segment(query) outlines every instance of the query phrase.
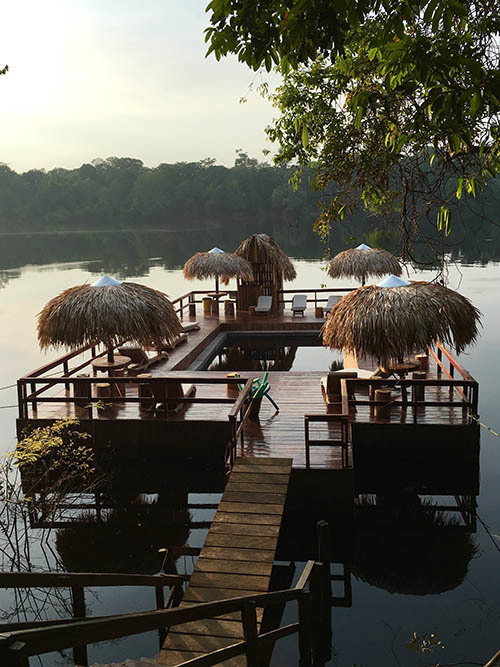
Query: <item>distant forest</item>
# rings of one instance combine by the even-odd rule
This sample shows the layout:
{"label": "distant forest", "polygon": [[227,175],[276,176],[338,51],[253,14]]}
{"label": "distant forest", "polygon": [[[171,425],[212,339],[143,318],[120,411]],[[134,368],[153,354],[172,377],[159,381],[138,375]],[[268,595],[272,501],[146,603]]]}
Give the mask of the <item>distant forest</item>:
{"label": "distant forest", "polygon": [[318,194],[311,191],[306,179],[296,192],[288,183],[293,169],[272,167],[256,161],[240,151],[232,168],[216,165],[212,158],[193,163],[161,164],[154,168],[146,168],[139,159],[113,157],[106,159],[97,159],[76,169],[33,170],[18,174],[5,165],[0,165],[0,225],[2,231],[99,230],[125,229],[178,230],[203,227],[254,229],[257,223],[259,227],[311,224],[318,215]]}
{"label": "distant forest", "polygon": [[[211,238],[222,239],[228,251],[250,233],[266,231],[271,234],[292,254],[300,257],[301,251],[313,256],[321,256],[323,248],[311,228],[319,214],[322,194],[311,189],[307,171],[296,190],[289,183],[295,169],[261,163],[238,150],[235,163],[231,168],[218,165],[210,158],[191,163],[161,164],[154,168],[146,168],[139,159],[113,157],[95,160],[76,169],[33,170],[20,174],[0,163],[0,230],[4,235],[4,251],[9,235],[23,232],[42,236],[52,232],[109,232],[124,230],[137,234],[148,231],[170,232],[205,231],[207,236],[198,240],[198,249],[203,250]],[[499,183],[494,182],[480,202],[462,200],[454,217],[453,233],[445,241],[451,256],[466,253],[474,261],[485,261],[500,254],[500,216],[498,212]],[[337,251],[347,246],[363,241],[398,252],[400,228],[362,212],[358,212],[333,228],[329,251]],[[434,219],[422,222],[423,238],[438,235]],[[40,253],[44,244],[33,237],[30,245]],[[425,243],[416,248],[417,259],[425,258]],[[12,242],[11,252],[17,255],[17,243]]]}

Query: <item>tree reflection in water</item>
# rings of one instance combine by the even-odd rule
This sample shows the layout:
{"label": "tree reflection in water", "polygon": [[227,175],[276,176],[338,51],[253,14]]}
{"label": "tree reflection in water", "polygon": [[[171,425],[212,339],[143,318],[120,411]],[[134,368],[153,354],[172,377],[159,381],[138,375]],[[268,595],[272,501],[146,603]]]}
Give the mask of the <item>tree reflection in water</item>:
{"label": "tree reflection in water", "polygon": [[421,501],[417,495],[409,492],[388,498],[361,497],[358,507],[358,516],[361,520],[357,534],[357,546],[352,565],[352,572],[358,579],[392,593],[418,595],[436,594],[454,589],[462,583],[467,573],[470,560],[478,553],[475,541],[468,528],[460,524],[457,518],[437,509],[436,504],[429,500]]}

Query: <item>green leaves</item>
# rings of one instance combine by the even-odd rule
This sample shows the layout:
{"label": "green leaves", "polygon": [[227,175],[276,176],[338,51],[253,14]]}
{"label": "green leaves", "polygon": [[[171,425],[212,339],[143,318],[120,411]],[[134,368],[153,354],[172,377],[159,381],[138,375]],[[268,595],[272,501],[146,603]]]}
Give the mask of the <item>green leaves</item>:
{"label": "green leaves", "polygon": [[437,227],[439,231],[444,231],[445,235],[449,235],[451,231],[451,214],[449,209],[447,205],[441,205],[438,211],[437,216]]}

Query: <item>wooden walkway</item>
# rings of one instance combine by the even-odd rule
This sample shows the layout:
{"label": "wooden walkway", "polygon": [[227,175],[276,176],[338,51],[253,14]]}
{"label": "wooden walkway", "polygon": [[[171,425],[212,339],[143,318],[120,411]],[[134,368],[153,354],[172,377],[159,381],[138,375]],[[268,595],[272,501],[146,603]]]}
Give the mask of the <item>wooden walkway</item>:
{"label": "wooden walkway", "polygon": [[[191,605],[268,591],[292,464],[292,459],[276,458],[237,458],[214,519],[186,591],[181,606]],[[208,619],[177,626],[170,631],[156,662],[166,665],[177,665],[182,662],[230,645],[241,640],[243,636],[240,614],[233,614],[224,617]],[[222,663],[228,667],[246,665],[244,656]],[[258,621],[260,625],[262,610],[258,610]]]}

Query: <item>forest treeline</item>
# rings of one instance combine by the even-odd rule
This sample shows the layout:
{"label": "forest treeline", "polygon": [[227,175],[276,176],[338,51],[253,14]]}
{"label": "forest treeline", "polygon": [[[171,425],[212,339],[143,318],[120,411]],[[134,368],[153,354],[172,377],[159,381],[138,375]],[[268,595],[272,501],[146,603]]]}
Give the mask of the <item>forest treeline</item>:
{"label": "forest treeline", "polygon": [[317,195],[310,190],[306,179],[295,192],[288,183],[293,170],[261,164],[240,151],[232,168],[216,165],[212,158],[193,163],[161,164],[154,168],[146,168],[139,159],[114,157],[95,160],[76,169],[33,170],[18,174],[5,165],[0,165],[0,225],[2,231],[24,231],[141,229],[176,230],[203,227],[254,229],[257,222],[261,228],[285,225],[311,224],[318,215]]}
{"label": "forest treeline", "polygon": [[[312,227],[320,212],[321,194],[311,189],[307,170],[295,190],[289,183],[295,169],[261,163],[238,150],[235,163],[231,168],[218,165],[210,158],[191,163],[162,164],[150,169],[137,159],[113,157],[95,160],[76,169],[31,170],[19,173],[0,163],[0,232],[4,234],[0,250],[2,266],[20,266],[24,257],[29,261],[57,261],[64,247],[67,253],[63,257],[95,257],[95,245],[102,249],[103,232],[127,230],[127,253],[135,264],[139,258],[168,253],[174,265],[191,250],[205,250],[215,244],[232,251],[242,239],[254,232],[267,232],[274,236],[290,255],[297,257],[322,257],[363,241],[399,254],[402,236],[400,226],[360,211],[333,226],[330,240],[322,246]],[[493,182],[480,200],[462,198],[455,213],[452,234],[445,238],[436,228],[435,216],[419,221],[420,235],[413,251],[416,261],[431,261],[435,258],[426,241],[441,237],[451,257],[466,256],[472,261],[487,261],[500,256],[500,217],[498,213],[499,182]],[[195,233],[191,239],[170,238],[168,244],[161,242],[161,251],[151,232],[190,232],[204,231],[202,237]],[[57,244],[43,235],[51,233],[91,232],[87,238],[59,237]],[[33,237],[16,240],[15,235],[24,232]]]}

